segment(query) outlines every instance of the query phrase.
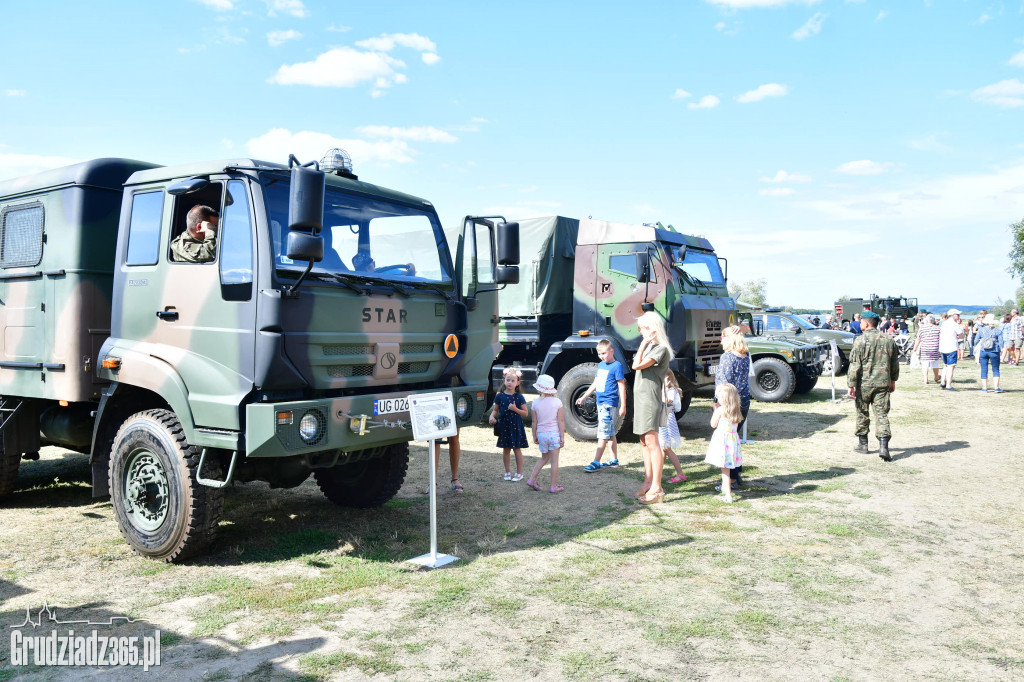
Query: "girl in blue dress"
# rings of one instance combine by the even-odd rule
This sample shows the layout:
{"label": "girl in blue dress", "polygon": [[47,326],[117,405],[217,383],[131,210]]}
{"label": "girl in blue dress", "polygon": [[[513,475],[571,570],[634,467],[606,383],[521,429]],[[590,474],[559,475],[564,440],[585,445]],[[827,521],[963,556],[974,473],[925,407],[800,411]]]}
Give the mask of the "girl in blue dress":
{"label": "girl in blue dress", "polygon": [[[503,373],[503,391],[497,394],[494,400],[494,407],[488,421],[491,425],[500,424],[499,435],[496,445],[503,449],[502,453],[505,470],[504,481],[517,482],[523,480],[523,459],[522,448],[528,446],[523,420],[528,414],[525,399],[521,392],[520,380],[521,372],[514,368],[506,368]],[[514,452],[517,472],[512,475],[510,464],[510,452]]]}

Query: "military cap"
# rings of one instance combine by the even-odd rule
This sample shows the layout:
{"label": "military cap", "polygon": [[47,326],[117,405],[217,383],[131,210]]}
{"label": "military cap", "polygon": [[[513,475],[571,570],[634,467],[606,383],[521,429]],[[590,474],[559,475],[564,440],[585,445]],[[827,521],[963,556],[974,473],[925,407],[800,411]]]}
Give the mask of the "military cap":
{"label": "military cap", "polygon": [[862,320],[865,319],[875,319],[875,320],[879,319],[879,315],[872,311],[865,311],[860,314]]}

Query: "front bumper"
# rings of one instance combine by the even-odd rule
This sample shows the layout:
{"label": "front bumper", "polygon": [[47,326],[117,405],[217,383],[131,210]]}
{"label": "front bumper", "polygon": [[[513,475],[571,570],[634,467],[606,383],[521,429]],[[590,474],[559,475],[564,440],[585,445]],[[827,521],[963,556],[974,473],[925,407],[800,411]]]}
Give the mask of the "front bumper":
{"label": "front bumper", "polygon": [[[396,392],[328,399],[271,403],[255,403],[246,406],[245,450],[248,457],[282,457],[338,450],[349,452],[410,441],[413,437],[408,410],[380,415],[375,414],[374,401],[402,399],[420,393],[431,393],[450,390],[457,406],[463,396],[468,403],[468,411],[461,414],[456,408],[456,422],[459,427],[479,423],[486,408],[486,384],[409,392]],[[310,414],[317,424],[316,434],[310,438],[303,438],[299,431],[301,419]],[[290,419],[283,417],[278,421],[281,413],[291,413]]]}

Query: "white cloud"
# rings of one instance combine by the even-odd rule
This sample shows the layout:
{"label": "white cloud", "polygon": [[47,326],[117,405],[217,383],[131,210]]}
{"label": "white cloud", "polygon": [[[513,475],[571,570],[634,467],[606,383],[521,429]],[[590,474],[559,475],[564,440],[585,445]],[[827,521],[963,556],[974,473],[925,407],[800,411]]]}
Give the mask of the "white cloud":
{"label": "white cloud", "polygon": [[424,52],[436,53],[436,44],[428,38],[415,33],[409,34],[386,34],[357,42],[355,46],[374,51],[389,52],[396,46],[401,46]]}
{"label": "white cloud", "polygon": [[895,164],[888,162],[881,163],[869,160],[858,160],[845,163],[836,168],[836,172],[852,175],[875,175],[884,173]]}
{"label": "white cloud", "polygon": [[675,100],[683,99],[691,97],[691,93],[688,92],[682,89],[676,89],[671,98]]}
{"label": "white cloud", "polygon": [[326,31],[333,32],[345,33],[352,30],[352,27],[343,25],[330,25],[326,27]]}
{"label": "white cloud", "polygon": [[803,40],[811,36],[819,34],[822,28],[823,23],[828,14],[819,12],[813,15],[809,20],[792,34],[792,38],[796,40]]}
{"label": "white cloud", "polygon": [[976,101],[1008,108],[1024,106],[1024,84],[1017,78],[1006,80],[977,89],[971,93],[971,98]]}
{"label": "white cloud", "polygon": [[720,99],[713,95],[706,95],[697,102],[688,104],[688,108],[693,109],[708,109],[716,107],[720,103]]}
{"label": "white cloud", "polygon": [[425,52],[420,56],[423,62],[428,65],[432,65],[438,63],[441,59],[436,53],[432,52]]}
{"label": "white cloud", "polygon": [[984,24],[988,22],[992,18],[991,15],[987,14],[988,13],[983,13],[977,20],[978,25],[979,24]]}
{"label": "white cloud", "polygon": [[981,174],[939,177],[903,188],[859,194],[840,199],[812,201],[801,204],[833,220],[883,222],[887,225],[899,225],[901,231],[928,232],[950,228],[964,228],[979,229],[986,226],[1005,226],[1010,220],[1007,216],[1024,216],[1024,164]]}
{"label": "white cloud", "polygon": [[26,95],[28,91],[21,89],[6,89],[4,95],[10,97],[22,97]]}
{"label": "white cloud", "polygon": [[777,188],[761,189],[759,194],[763,196],[789,196],[795,194],[795,190],[793,188],[785,187],[781,187]]}
{"label": "white cloud", "polygon": [[276,47],[290,40],[295,40],[301,38],[302,34],[295,30],[271,31],[267,35],[268,44],[273,47]]}
{"label": "white cloud", "polygon": [[430,126],[414,127],[365,126],[357,129],[358,133],[367,137],[376,138],[388,138],[424,142],[452,143],[457,142],[457,138],[449,133]]}
{"label": "white cloud", "polygon": [[216,11],[229,11],[235,8],[233,0],[193,0],[207,7]]}
{"label": "white cloud", "polygon": [[272,0],[269,5],[269,13],[272,17],[278,12],[290,15],[299,18],[304,18],[309,16],[309,12],[301,0]]}
{"label": "white cloud", "polygon": [[321,87],[354,87],[364,82],[373,81],[374,87],[379,89],[401,80],[397,77],[402,76],[397,70],[405,67],[405,63],[380,52],[362,52],[349,47],[340,47],[321,54],[313,61],[281,66],[276,73],[270,78],[268,82],[286,85],[300,84]]}
{"label": "white cloud", "polygon": [[938,139],[947,135],[946,131],[941,133],[933,133],[921,138],[908,140],[907,145],[913,149],[920,151],[933,152],[939,152],[946,151],[950,148]]}
{"label": "white cloud", "polygon": [[488,119],[480,117],[473,117],[470,122],[477,123],[488,123],[489,121]]}
{"label": "white cloud", "polygon": [[789,173],[784,170],[780,170],[772,177],[762,177],[760,182],[781,183],[785,182],[798,183],[804,183],[809,182],[813,179],[808,175],[796,173]]}
{"label": "white cloud", "polygon": [[772,97],[785,96],[787,93],[787,86],[775,83],[771,83],[762,85],[737,97],[737,101],[741,103],[748,103],[760,101],[767,97]]}
{"label": "white cloud", "polygon": [[1012,66],[1024,67],[1024,49],[1011,57],[1008,63]]}
{"label": "white cloud", "polygon": [[294,154],[302,161],[319,159],[330,149],[336,147],[344,149],[349,152],[357,169],[360,164],[372,163],[383,164],[412,162],[415,153],[404,140],[388,140],[370,141],[359,139],[339,139],[328,134],[309,131],[302,131],[293,133],[286,129],[277,128],[269,131],[263,135],[249,140],[245,144],[248,154],[257,159],[284,163],[289,154]]}
{"label": "white cloud", "polygon": [[780,7],[791,4],[810,5],[817,4],[821,0],[706,0],[712,4],[735,9],[762,8]]}
{"label": "white cloud", "polygon": [[81,160],[60,156],[50,156],[12,153],[0,153],[0,180],[15,178],[73,164]]}
{"label": "white cloud", "polygon": [[880,10],[874,21],[877,23],[883,20],[888,16],[889,12],[886,10]]}

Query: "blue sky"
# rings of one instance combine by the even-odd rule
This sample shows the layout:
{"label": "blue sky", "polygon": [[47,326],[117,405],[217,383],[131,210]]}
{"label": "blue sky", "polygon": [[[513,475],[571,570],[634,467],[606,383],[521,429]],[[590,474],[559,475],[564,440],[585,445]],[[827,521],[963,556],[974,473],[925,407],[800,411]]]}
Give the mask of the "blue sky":
{"label": "blue sky", "polygon": [[435,204],[447,229],[456,230],[463,214],[500,213],[511,219],[554,213],[632,223],[660,221],[707,237],[729,261],[731,279],[766,278],[773,303],[827,308],[837,295],[903,294],[934,303],[985,304],[1012,294],[1017,284],[1005,272],[1010,224],[1024,215],[1024,1],[693,0],[688,2],[355,3],[344,0],[192,0],[143,2],[4,3],[0,66],[0,179],[99,156],[121,156],[165,164],[251,155],[269,161],[319,158],[330,145],[349,149],[361,179],[426,197]]}

